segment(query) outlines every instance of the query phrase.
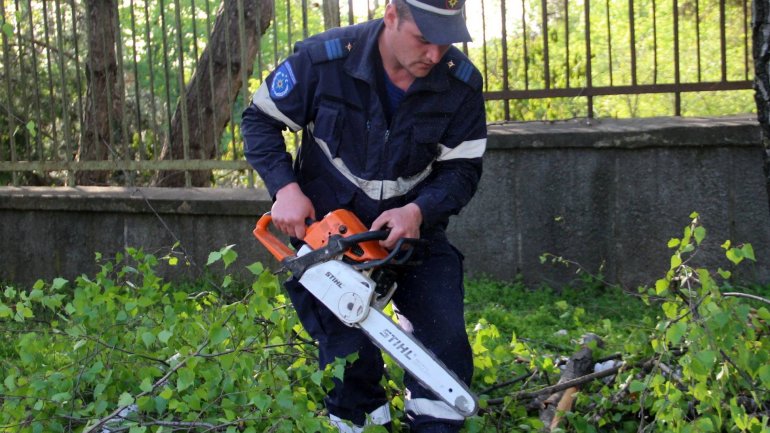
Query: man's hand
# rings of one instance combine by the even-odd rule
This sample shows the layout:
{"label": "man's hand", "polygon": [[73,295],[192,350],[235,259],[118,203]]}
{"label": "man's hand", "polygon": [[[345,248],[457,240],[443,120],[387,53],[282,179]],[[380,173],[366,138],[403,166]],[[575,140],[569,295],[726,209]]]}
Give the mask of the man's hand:
{"label": "man's hand", "polygon": [[384,229],[391,230],[387,239],[380,241],[380,245],[389,249],[393,248],[399,239],[404,238],[420,238],[420,226],[422,222],[422,213],[418,205],[411,203],[405,206],[388,210],[382,213],[373,223],[371,229],[372,231]]}
{"label": "man's hand", "polygon": [[276,194],[276,199],[271,209],[272,224],[279,230],[287,235],[301,239],[305,237],[306,223],[307,219],[315,220],[315,211],[312,203],[308,197],[303,193],[297,183],[290,183],[279,190]]}

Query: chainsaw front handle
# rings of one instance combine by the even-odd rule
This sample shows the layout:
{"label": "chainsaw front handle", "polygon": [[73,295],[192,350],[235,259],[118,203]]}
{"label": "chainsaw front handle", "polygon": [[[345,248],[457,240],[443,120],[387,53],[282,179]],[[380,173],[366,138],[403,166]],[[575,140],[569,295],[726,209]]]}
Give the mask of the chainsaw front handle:
{"label": "chainsaw front handle", "polygon": [[279,239],[268,230],[272,220],[270,212],[266,212],[257,222],[253,234],[256,238],[279,262],[283,262],[284,260],[295,256],[295,253]]}

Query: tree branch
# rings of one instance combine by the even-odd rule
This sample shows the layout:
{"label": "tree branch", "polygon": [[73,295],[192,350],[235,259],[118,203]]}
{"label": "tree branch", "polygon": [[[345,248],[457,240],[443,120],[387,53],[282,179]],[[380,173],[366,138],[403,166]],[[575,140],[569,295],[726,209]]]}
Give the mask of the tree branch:
{"label": "tree branch", "polygon": [[[598,379],[616,374],[619,370],[625,366],[625,362],[623,362],[618,365],[599,372],[591,373],[566,382],[542,388],[536,391],[523,391],[514,393],[511,397],[515,400],[534,398],[541,395],[550,394],[568,389],[568,388],[581,385],[592,381]],[[505,399],[503,398],[495,398],[487,401],[487,405],[498,405],[503,403]]]}

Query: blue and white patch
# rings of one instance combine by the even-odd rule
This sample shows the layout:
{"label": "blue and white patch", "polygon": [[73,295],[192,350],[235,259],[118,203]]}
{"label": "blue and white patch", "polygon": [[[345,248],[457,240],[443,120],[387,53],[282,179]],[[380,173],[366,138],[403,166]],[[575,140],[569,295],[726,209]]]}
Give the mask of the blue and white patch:
{"label": "blue and white patch", "polygon": [[276,100],[284,98],[292,91],[296,84],[296,79],[290,64],[288,61],[282,64],[276,71],[270,88],[270,95],[272,99]]}

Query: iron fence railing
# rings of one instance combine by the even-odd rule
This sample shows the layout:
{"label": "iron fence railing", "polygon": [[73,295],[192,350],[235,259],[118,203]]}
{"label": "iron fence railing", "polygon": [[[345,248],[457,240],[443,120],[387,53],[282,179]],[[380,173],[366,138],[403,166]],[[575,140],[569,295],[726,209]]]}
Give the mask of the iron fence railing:
{"label": "iron fence railing", "polygon": [[[256,180],[243,159],[239,127],[240,113],[263,77],[289,53],[294,42],[327,27],[355,23],[381,15],[385,0],[328,0],[321,4],[298,0],[277,0],[269,9],[271,16],[249,15],[250,7],[264,0],[0,0],[0,184],[78,184],[77,172],[109,172],[99,183],[133,185],[152,183],[159,171],[185,171],[185,185],[194,184],[193,171],[211,171],[210,181],[216,184],[249,185]],[[749,0],[467,0],[467,21],[475,41],[460,46],[483,73],[489,121],[546,120],[580,117],[634,117],[664,115],[708,115],[753,112]],[[204,55],[217,25],[230,26],[238,31],[226,34],[222,48],[227,69],[239,69],[238,59],[246,57],[251,20],[257,20],[257,50],[250,75],[245,67],[226,79],[228,88],[235,88],[222,127],[216,115],[204,129],[217,129],[218,137],[206,139],[213,150],[206,155],[188,149],[193,129],[208,113],[188,113],[185,91],[207,60],[208,77],[198,77],[196,85],[215,89],[215,61]],[[97,133],[97,144],[105,150],[88,153],[89,122],[100,115],[106,119],[106,130]],[[176,112],[181,116],[183,152],[181,156],[163,150],[172,145]],[[114,64],[98,64],[93,60],[104,53],[91,51],[104,46],[114,54]],[[105,79],[101,94],[89,94],[89,87]],[[110,4],[101,17],[96,17],[95,4]],[[106,34],[98,30],[110,22],[116,31]],[[258,24],[267,17],[268,27]]]}

